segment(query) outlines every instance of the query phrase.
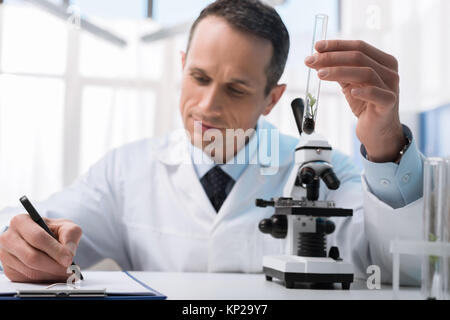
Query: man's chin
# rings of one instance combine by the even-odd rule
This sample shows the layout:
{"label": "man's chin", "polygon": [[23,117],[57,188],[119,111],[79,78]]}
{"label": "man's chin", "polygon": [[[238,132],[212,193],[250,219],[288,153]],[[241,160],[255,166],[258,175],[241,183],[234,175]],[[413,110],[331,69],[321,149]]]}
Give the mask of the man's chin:
{"label": "man's chin", "polygon": [[191,144],[196,147],[203,150],[207,144],[207,143],[203,141],[203,135],[201,134],[191,133]]}

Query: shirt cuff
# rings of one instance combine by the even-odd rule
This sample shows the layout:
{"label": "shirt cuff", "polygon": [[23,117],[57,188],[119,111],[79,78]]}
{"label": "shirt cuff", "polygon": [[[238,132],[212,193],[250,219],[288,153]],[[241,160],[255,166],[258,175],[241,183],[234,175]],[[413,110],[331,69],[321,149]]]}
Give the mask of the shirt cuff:
{"label": "shirt cuff", "polygon": [[374,163],[367,160],[365,147],[361,146],[361,152],[364,171],[364,176],[371,192],[379,199],[395,209],[401,208],[408,205],[421,198],[423,194],[423,167],[424,159],[418,150],[416,143],[409,128],[403,125],[404,134],[412,142],[408,149],[402,157],[400,164],[390,163]]}

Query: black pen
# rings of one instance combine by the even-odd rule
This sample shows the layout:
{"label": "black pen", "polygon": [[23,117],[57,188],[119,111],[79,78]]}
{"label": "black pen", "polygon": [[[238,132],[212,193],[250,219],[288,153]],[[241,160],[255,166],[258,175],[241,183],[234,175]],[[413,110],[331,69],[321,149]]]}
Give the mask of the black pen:
{"label": "black pen", "polygon": [[[23,206],[26,210],[34,222],[35,222],[41,227],[50,235],[55,239],[58,241],[57,237],[54,234],[48,227],[42,218],[26,196],[20,197],[20,201]],[[81,273],[80,274],[80,279],[84,281],[84,279]],[[77,265],[73,261],[71,265]]]}

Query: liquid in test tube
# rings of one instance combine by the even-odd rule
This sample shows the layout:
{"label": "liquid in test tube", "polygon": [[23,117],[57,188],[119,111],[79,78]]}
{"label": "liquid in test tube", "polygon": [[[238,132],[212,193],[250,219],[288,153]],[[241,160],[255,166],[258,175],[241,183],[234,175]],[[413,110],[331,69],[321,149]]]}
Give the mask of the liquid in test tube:
{"label": "liquid in test tube", "polygon": [[[306,104],[303,123],[303,131],[307,134],[312,134],[315,129],[315,123],[318,109],[320,90],[321,81],[317,74],[317,71],[309,67],[308,76],[307,86],[306,93],[306,99],[305,97]],[[317,52],[315,49],[315,44],[319,41],[326,40],[327,31],[328,23],[328,16],[324,14],[317,14],[315,20],[314,33],[313,38],[311,54],[312,55]]]}

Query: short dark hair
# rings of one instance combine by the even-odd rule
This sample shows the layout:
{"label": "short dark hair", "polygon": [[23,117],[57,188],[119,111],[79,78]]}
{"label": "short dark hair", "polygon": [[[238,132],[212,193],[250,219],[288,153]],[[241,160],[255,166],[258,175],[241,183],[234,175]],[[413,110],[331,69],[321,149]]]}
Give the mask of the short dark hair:
{"label": "short dark hair", "polygon": [[205,18],[209,16],[215,16],[223,18],[233,27],[241,31],[249,33],[270,41],[273,48],[273,55],[269,65],[266,70],[267,78],[267,83],[265,91],[266,96],[272,88],[276,86],[284,71],[289,52],[290,44],[289,34],[287,29],[281,18],[275,9],[257,0],[217,0],[203,9],[191,28],[187,48],[187,53],[189,51],[194,32],[198,24]]}

